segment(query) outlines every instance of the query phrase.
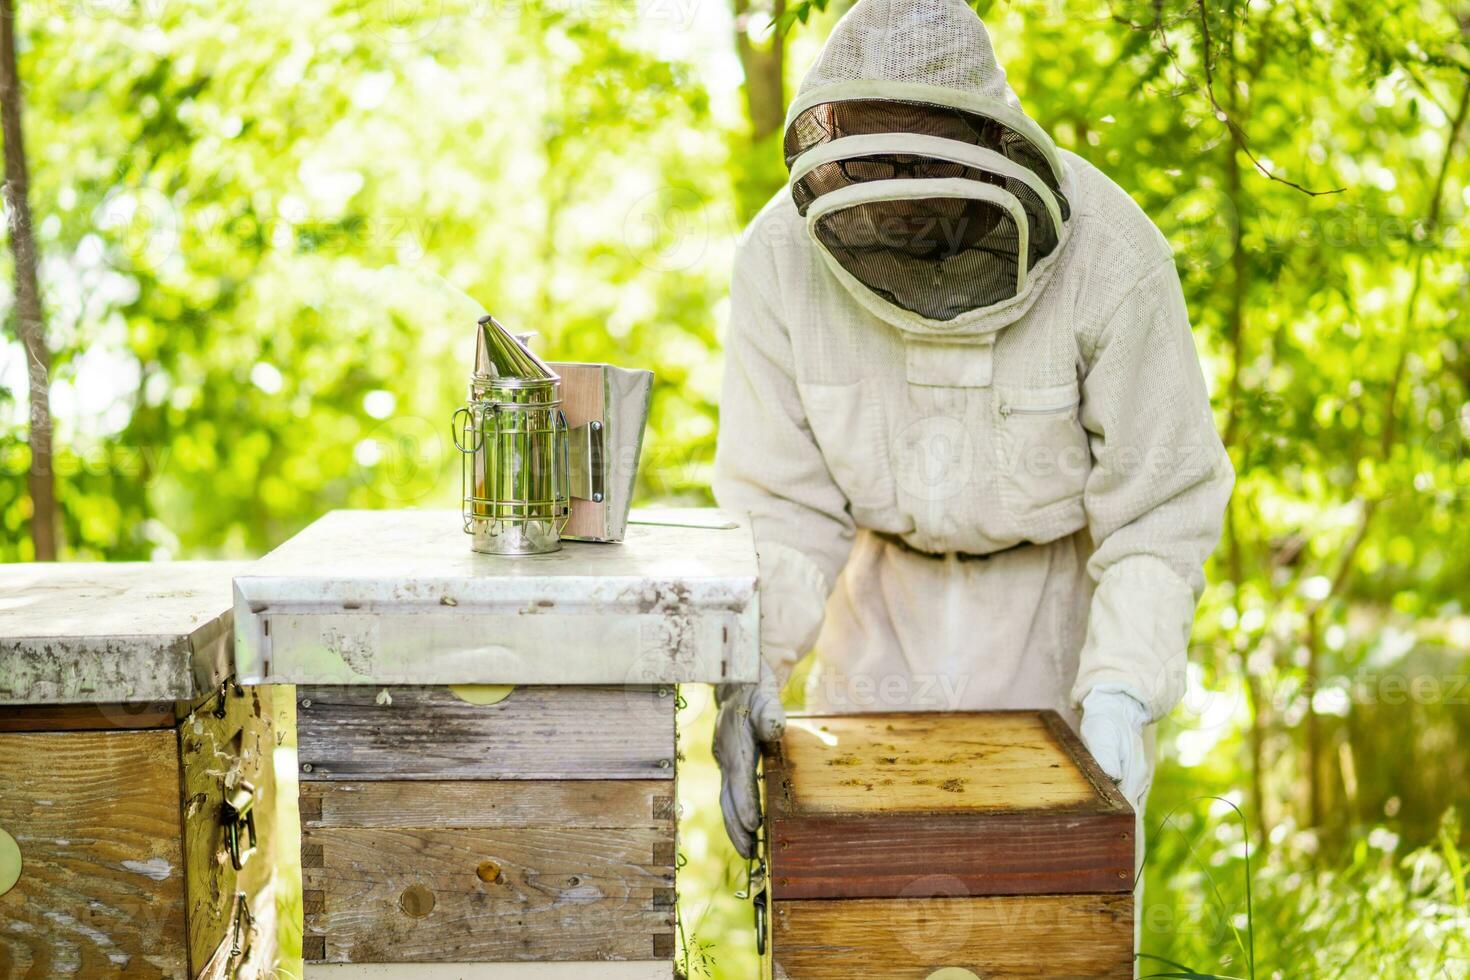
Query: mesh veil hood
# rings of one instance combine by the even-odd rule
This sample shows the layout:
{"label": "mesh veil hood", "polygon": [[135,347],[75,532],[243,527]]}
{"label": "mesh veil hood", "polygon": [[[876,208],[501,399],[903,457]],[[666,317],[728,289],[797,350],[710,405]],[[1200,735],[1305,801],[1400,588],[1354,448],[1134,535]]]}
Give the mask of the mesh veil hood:
{"label": "mesh veil hood", "polygon": [[837,24],[799,88],[798,99],[829,85],[861,80],[918,84],[975,95],[1020,108],[1019,100],[1006,81],[1006,74],[996,59],[988,32],[976,12],[961,0],[860,0]]}
{"label": "mesh veil hood", "polygon": [[[1072,181],[1051,139],[1023,110],[1000,65],[983,21],[963,0],[859,0],[837,23],[801,85],[787,115],[785,147],[788,165],[837,134],[822,134],[814,123],[823,107],[835,103],[886,102],[938,106],[992,122],[1007,142],[1000,150],[1011,160],[1035,172],[1054,193],[1062,221],[1071,216],[1067,200]],[[893,309],[837,273],[855,297],[878,316],[909,332],[960,335],[990,333],[1022,316],[1045,287],[1069,231],[1063,223],[1055,235],[1055,247],[1032,268],[1024,286],[1006,300],[939,321],[912,311]],[[803,214],[806,210],[801,187],[794,189]]]}

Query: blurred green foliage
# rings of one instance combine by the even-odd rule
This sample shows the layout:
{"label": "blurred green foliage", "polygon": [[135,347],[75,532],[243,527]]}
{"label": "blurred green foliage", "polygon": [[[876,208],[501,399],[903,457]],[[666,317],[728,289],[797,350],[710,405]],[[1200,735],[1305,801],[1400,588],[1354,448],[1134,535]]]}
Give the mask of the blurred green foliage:
{"label": "blurred green foliage", "polygon": [[[538,331],[541,349],[556,357],[658,365],[646,490],[663,496],[701,495],[715,430],[716,312],[725,288],[716,211],[726,198],[724,133],[709,124],[708,98],[688,63],[664,58],[632,36],[658,32],[613,6],[593,17],[536,5],[427,5],[416,19],[393,4],[171,4],[21,9],[35,208],[57,367],[53,379],[66,555],[77,558],[258,554],[330,507],[452,504],[448,415],[464,395],[475,306],[461,289],[518,329]],[[7,352],[5,426],[0,430],[2,559],[29,558],[20,474],[28,463],[17,349]]]}
{"label": "blurred green foliage", "polygon": [[[741,225],[784,178],[775,145],[747,138],[728,11],[720,4],[437,2],[34,4],[19,2],[32,189],[51,341],[64,556],[77,560],[258,555],[332,507],[453,506],[459,490],[447,420],[464,393],[473,319],[483,304],[555,357],[650,366],[658,378],[640,486],[643,498],[705,503],[715,433],[727,264]],[[1152,800],[1144,950],[1203,972],[1262,977],[1458,977],[1470,974],[1463,829],[1449,811],[1470,807],[1470,618],[1465,607],[1470,509],[1470,268],[1465,237],[1470,10],[1462,1],[983,1],[980,6],[1023,104],[1068,148],[1097,163],[1137,198],[1174,243],[1219,419],[1241,478],[1196,629],[1189,698],[1162,731],[1163,762]],[[730,897],[741,871],[720,831],[706,690],[689,689],[683,727],[681,915],[693,973],[736,979],[755,975],[748,908]],[[0,350],[0,560],[29,559],[24,367],[10,332]],[[787,74],[795,81],[842,6],[793,3]]]}

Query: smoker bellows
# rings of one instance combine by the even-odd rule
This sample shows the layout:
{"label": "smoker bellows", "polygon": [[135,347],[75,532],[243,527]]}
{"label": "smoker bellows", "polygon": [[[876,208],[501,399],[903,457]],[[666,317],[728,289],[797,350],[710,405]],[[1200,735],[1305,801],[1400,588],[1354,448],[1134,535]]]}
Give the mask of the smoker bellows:
{"label": "smoker bellows", "polygon": [[455,444],[462,454],[463,519],[476,552],[505,555],[537,554],[558,550],[562,538],[619,542],[624,535],[652,385],[652,372],[595,364],[547,364],[490,315],[478,322],[475,363],[468,404],[454,413]]}

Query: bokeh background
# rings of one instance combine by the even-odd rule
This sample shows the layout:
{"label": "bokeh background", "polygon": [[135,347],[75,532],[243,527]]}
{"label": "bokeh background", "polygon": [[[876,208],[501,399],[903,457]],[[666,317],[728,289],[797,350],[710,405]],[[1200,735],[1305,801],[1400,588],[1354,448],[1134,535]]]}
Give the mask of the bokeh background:
{"label": "bokeh background", "polygon": [[[37,558],[35,527],[54,526],[63,560],[258,556],[330,508],[454,506],[459,484],[447,423],[466,386],[474,317],[483,305],[553,356],[652,367],[658,378],[639,486],[643,502],[708,503],[731,253],[745,221],[783,182],[777,140],[786,99],[844,4],[709,0],[16,0],[15,33],[43,318],[20,316],[15,291],[0,292],[0,560]],[[1449,978],[1470,976],[1467,836],[1458,815],[1470,801],[1470,404],[1470,252],[1464,219],[1470,204],[1470,5],[1446,0],[1051,0],[979,3],[1025,107],[1066,147],[1097,163],[1144,205],[1175,246],[1221,429],[1241,477],[1195,630],[1189,697],[1163,729],[1143,921],[1145,969],[1175,976]],[[755,977],[749,907],[731,897],[742,871],[720,832],[708,688],[684,689],[680,929],[690,976]],[[22,213],[6,194],[12,235]]]}

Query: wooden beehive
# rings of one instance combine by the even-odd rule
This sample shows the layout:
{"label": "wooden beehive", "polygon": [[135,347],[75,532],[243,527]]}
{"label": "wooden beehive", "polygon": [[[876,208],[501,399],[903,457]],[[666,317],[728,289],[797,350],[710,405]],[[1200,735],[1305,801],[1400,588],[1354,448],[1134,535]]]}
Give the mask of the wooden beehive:
{"label": "wooden beehive", "polygon": [[645,972],[623,973],[612,963],[600,976],[658,976],[647,970],[660,960],[667,976],[674,951],[674,694],[672,688],[524,687],[493,692],[439,687],[302,687],[297,690],[305,922],[304,953],[308,963],[557,962],[628,961]]}
{"label": "wooden beehive", "polygon": [[[0,859],[0,977],[244,978],[273,976],[275,953],[273,714],[267,689],[238,687],[229,681],[232,566],[207,563],[0,566],[0,592],[6,599],[0,633],[0,846],[19,867]],[[252,814],[256,844],[252,853],[249,833],[227,802]],[[239,869],[228,841],[237,828]]]}
{"label": "wooden beehive", "polygon": [[934,974],[951,978],[1132,977],[1135,815],[1063,720],[1053,712],[953,713],[792,717],[783,740],[765,758],[769,888],[768,976],[798,980],[849,980],[854,977],[924,980]]}
{"label": "wooden beehive", "polygon": [[673,980],[675,955],[675,683],[756,679],[756,554],[748,525],[716,515],[685,512],[661,526],[634,525],[622,545],[568,541],[556,554],[517,558],[472,554],[456,513],[338,511],[315,523],[236,580],[239,667],[248,679],[296,684],[307,976],[431,979]]}

